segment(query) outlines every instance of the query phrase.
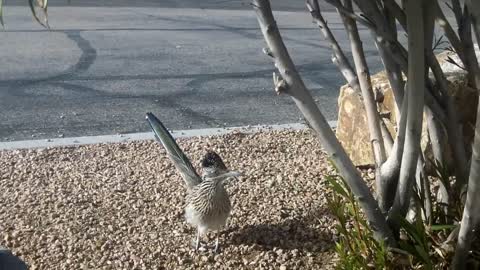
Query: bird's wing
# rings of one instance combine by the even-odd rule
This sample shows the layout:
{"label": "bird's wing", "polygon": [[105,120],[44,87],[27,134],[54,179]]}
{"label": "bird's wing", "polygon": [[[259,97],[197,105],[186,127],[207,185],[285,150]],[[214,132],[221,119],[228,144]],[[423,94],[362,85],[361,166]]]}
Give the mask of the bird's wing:
{"label": "bird's wing", "polygon": [[151,113],[147,113],[146,118],[155,135],[155,138],[163,145],[167,152],[169,157],[172,161],[177,169],[179,170],[189,189],[200,183],[202,180],[195,170],[187,156],[184,153],[179,147],[175,140],[170,133],[165,127],[160,120]]}

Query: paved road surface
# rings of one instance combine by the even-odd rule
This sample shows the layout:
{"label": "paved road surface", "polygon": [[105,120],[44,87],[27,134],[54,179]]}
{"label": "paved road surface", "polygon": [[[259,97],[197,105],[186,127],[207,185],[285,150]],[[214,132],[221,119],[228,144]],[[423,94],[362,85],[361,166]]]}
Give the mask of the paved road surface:
{"label": "paved road surface", "polygon": [[[52,31],[48,31],[33,23],[27,7],[18,5],[19,1],[10,1],[4,10],[7,26],[0,39],[0,141],[142,132],[149,129],[143,118],[146,111],[153,111],[170,129],[181,129],[299,122],[302,118],[292,101],[287,96],[276,96],[272,88],[273,64],[261,52],[264,43],[253,12],[245,1],[223,1],[217,0],[163,1],[86,1],[72,0],[72,6],[65,5],[63,1],[50,1],[49,17]],[[295,0],[275,0],[277,21],[293,58],[322,111],[329,120],[335,120],[338,89],[345,82],[330,61],[330,50],[301,4],[297,8]],[[341,22],[334,13],[327,13],[328,23],[345,45]],[[372,43],[367,40],[364,45],[373,70],[379,70],[380,66]],[[368,32],[362,29],[362,34],[368,36]]]}

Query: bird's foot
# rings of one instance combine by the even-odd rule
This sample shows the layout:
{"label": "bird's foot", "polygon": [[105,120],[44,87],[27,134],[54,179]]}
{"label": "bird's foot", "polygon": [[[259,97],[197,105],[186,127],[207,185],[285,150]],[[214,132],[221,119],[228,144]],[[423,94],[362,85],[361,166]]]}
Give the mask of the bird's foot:
{"label": "bird's foot", "polygon": [[197,251],[203,252],[207,250],[206,245],[205,243],[201,242],[201,241],[197,243],[196,239],[193,239],[191,245],[194,250]]}

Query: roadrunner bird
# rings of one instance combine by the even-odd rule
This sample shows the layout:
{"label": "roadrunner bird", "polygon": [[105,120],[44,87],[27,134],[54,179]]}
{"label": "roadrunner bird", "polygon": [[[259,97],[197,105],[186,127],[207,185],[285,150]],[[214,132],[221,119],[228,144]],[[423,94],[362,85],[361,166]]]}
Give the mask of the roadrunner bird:
{"label": "roadrunner bird", "polygon": [[219,246],[218,236],[219,232],[225,225],[231,209],[229,197],[223,185],[224,180],[234,177],[240,176],[239,172],[228,170],[219,155],[212,151],[207,152],[201,162],[202,170],[202,177],[199,176],[186,156],[176,143],[174,139],[161,122],[151,113],[147,113],[146,118],[155,134],[155,138],[163,145],[166,150],[169,157],[181,174],[187,187],[187,191],[185,215],[187,222],[197,227],[197,235],[195,241],[195,249],[198,250],[200,242],[200,237],[208,231],[216,231],[215,253]]}

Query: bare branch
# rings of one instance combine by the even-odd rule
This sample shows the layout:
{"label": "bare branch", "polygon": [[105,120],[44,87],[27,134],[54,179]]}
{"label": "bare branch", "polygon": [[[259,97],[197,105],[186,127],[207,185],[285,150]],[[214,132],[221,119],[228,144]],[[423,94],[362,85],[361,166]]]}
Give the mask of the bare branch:
{"label": "bare branch", "polygon": [[[370,75],[363,50],[362,44],[355,21],[348,17],[342,16],[348,36],[350,40],[356,71],[360,85],[361,90],[366,111],[368,125],[376,166],[378,169],[386,159],[386,155],[380,125],[380,121],[371,83]],[[353,12],[352,4],[351,0],[345,0],[344,2],[346,10]],[[377,176],[377,183],[380,184],[380,180]]]}
{"label": "bare branch", "polygon": [[325,1],[333,6],[340,12],[345,16],[357,21],[368,28],[374,31],[375,31],[376,27],[365,15],[359,15],[347,9],[337,0],[325,0]]}
{"label": "bare branch", "polygon": [[431,194],[430,189],[430,183],[425,170],[425,162],[424,158],[422,154],[420,154],[417,163],[415,179],[416,178],[417,189],[419,193],[419,197],[420,197],[423,204],[424,216],[424,220],[429,224],[431,224],[432,218],[432,213],[433,211]]}
{"label": "bare branch", "polygon": [[465,58],[462,45],[457,35],[453,29],[451,25],[445,16],[439,5],[437,1],[434,1],[434,8],[436,12],[437,16],[436,20],[440,26],[444,30],[445,34],[447,37],[456,53],[459,57],[464,65],[465,65]]}
{"label": "bare branch", "polygon": [[319,27],[324,37],[329,43],[332,49],[333,53],[333,57],[332,61],[339,69],[345,78],[352,89],[360,92],[360,88],[357,77],[351,65],[330,29],[327,24],[322,15],[318,4],[318,0],[307,0],[306,4],[308,9],[309,10],[314,21]]}
{"label": "bare branch", "polygon": [[463,21],[463,14],[461,6],[459,0],[451,0],[452,4],[453,5],[448,5],[448,2],[445,2],[447,5],[453,12],[455,16],[457,23],[458,27],[459,25],[459,28]]}
{"label": "bare branch", "polygon": [[400,6],[393,0],[383,0],[384,5],[399,22],[403,29],[406,30],[406,18],[405,14]]}
{"label": "bare branch", "polygon": [[[427,124],[428,134],[431,142],[432,148],[433,156],[435,160],[430,162],[434,162],[442,167],[446,166],[446,158],[444,154],[444,150],[447,146],[447,138],[446,133],[443,128],[440,121],[439,122],[429,108],[426,108],[425,111]],[[449,208],[448,206],[450,202],[449,195],[447,188],[442,181],[439,181],[439,196],[437,196],[437,200],[441,208],[445,215],[449,215]]]}
{"label": "bare branch", "polygon": [[479,67],[474,48],[472,39],[471,26],[471,15],[469,10],[467,6],[464,7],[465,12],[463,14],[458,0],[452,0],[452,4],[456,19],[457,19],[458,29],[460,40],[463,47],[464,56],[465,60],[464,65],[467,71],[467,75],[468,81],[470,86],[477,89],[480,85],[480,79],[478,75]]}
{"label": "bare branch", "polygon": [[382,182],[378,192],[379,196],[379,204],[383,212],[387,212],[393,204],[395,196],[402,159],[405,140],[406,128],[408,109],[408,99],[404,98],[404,102],[402,104],[401,113],[397,119],[397,125],[398,129],[394,143],[390,155],[384,164],[383,163],[380,169],[380,176]]}
{"label": "bare branch", "polygon": [[272,53],[269,48],[263,48],[262,51],[264,54],[272,58],[274,58],[273,54]]}
{"label": "bare branch", "polygon": [[431,50],[427,50],[427,59],[437,82],[441,94],[445,100],[447,113],[446,126],[448,135],[448,139],[453,151],[454,161],[455,163],[457,184],[459,187],[464,185],[468,174],[467,165],[467,159],[463,137],[457,114],[457,110],[454,103],[453,97],[448,94],[448,82],[444,74],[438,61]]}
{"label": "bare branch", "polygon": [[278,76],[274,71],[273,74],[273,79],[275,90],[275,91],[277,94],[278,95],[285,93],[287,93],[288,89],[288,86],[281,76]]}
{"label": "bare branch", "polygon": [[[406,73],[408,68],[407,53],[406,49],[399,43],[395,36],[395,32],[388,26],[390,25],[386,19],[381,13],[377,6],[371,1],[365,1],[355,0],[360,9],[368,15],[378,27],[375,32],[371,32],[374,34],[376,44],[385,67],[390,82],[393,90],[397,106],[397,110],[399,108],[403,97],[403,80],[401,76],[401,71]],[[441,119],[445,119],[445,114],[437,99],[430,91],[425,91],[425,104],[430,107],[437,117]],[[397,8],[389,9],[390,12],[395,15],[399,15],[401,21],[404,15],[402,10],[397,4]],[[385,0],[385,5],[388,9],[388,0]],[[395,6],[391,3],[390,1],[391,6]]]}

